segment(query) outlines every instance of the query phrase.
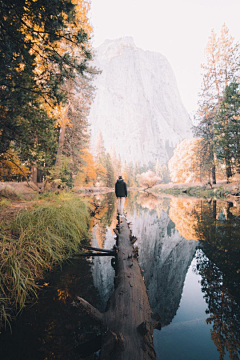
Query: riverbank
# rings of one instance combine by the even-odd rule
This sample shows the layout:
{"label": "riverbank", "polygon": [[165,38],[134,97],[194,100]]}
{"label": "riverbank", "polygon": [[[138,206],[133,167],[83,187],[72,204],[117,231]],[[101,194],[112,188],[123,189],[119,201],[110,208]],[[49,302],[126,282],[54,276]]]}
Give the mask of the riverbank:
{"label": "riverbank", "polygon": [[163,193],[176,196],[187,196],[199,198],[206,198],[225,199],[231,201],[240,201],[240,179],[236,178],[232,178],[234,179],[229,183],[225,181],[221,181],[216,184],[212,185],[200,183],[177,183],[159,184],[152,188],[151,192],[156,193]]}
{"label": "riverbank", "polygon": [[[38,282],[44,276],[44,272],[52,269],[55,265],[60,264],[74,253],[80,251],[80,247],[81,242],[88,238],[89,216],[88,205],[77,196],[67,192],[43,194],[32,200],[25,201],[21,197],[22,195],[10,189],[5,190],[4,196],[1,196],[0,227],[1,227],[0,244],[0,265],[1,269],[0,280],[0,326],[7,323],[16,312],[22,309],[29,300],[36,298],[39,287]],[[10,202],[6,204],[6,199]]]}
{"label": "riverbank", "polygon": [[[236,200],[240,195],[240,177],[234,177],[229,184],[225,181],[220,181],[216,184],[211,186],[208,184],[198,182],[192,183],[175,183],[159,184],[146,190],[147,192],[156,193],[164,193],[177,196],[180,195],[184,195],[193,197],[212,198],[219,198],[232,199]],[[3,206],[12,204],[18,208],[26,206],[29,200],[38,199],[39,195],[41,192],[40,185],[38,186],[30,181],[29,185],[25,182],[0,182],[0,207]],[[114,192],[114,188],[104,187],[82,187],[78,186],[73,188],[71,191],[76,194],[81,195],[91,195],[104,194]],[[128,187],[128,191],[144,191],[144,187]],[[4,194],[5,189],[8,193],[5,198]],[[54,193],[54,191],[50,191],[50,193]]]}

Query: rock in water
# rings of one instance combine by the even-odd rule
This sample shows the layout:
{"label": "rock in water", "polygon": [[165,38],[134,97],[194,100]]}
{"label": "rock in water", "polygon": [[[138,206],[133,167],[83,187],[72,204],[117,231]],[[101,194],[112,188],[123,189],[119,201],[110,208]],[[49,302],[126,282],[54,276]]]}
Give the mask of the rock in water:
{"label": "rock in water", "polygon": [[136,47],[132,38],[126,37],[115,40],[106,40],[96,51],[95,66],[103,72],[96,77],[95,83],[96,89],[96,95],[90,111],[89,120],[91,127],[93,150],[96,143],[99,131],[101,131],[105,147],[109,153],[114,147],[118,156],[124,161],[147,165],[151,163],[155,164],[157,159],[160,164],[166,163],[171,156],[178,142],[186,138],[192,137],[191,128],[192,124],[189,116],[183,105],[179,94],[175,77],[170,65],[165,56],[159,53],[143,50]]}

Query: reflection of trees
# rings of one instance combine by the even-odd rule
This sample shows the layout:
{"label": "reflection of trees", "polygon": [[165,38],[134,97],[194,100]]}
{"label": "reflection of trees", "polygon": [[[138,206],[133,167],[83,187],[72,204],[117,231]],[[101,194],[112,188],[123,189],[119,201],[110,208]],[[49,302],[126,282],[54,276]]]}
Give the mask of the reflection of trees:
{"label": "reflection of trees", "polygon": [[136,200],[141,205],[139,214],[135,209],[132,215],[132,231],[138,240],[136,244],[139,249],[139,264],[144,273],[144,278],[148,293],[151,307],[154,312],[158,312],[161,318],[162,327],[168,325],[172,320],[175,315],[180,303],[183,288],[186,275],[196,250],[197,242],[185,240],[175,228],[174,224],[167,214],[170,202],[169,198],[157,198],[153,196],[147,196],[141,193]]}
{"label": "reflection of trees", "polygon": [[[218,226],[222,225],[222,222],[219,220],[231,220],[234,214],[239,213],[239,209],[231,207],[231,203],[223,202],[218,202],[214,200],[209,201],[197,200],[178,198],[172,198],[171,201],[169,215],[171,219],[175,224],[176,229],[179,231],[180,235],[189,240],[204,240],[206,237],[215,239],[216,224],[215,223],[219,218]],[[232,231],[232,226],[228,223],[229,230]],[[207,237],[206,235],[206,231],[208,231]]]}
{"label": "reflection of trees", "polygon": [[211,204],[204,204],[201,210],[201,216],[195,227],[195,230],[201,240],[202,250],[198,252],[196,270],[201,274],[202,278],[201,284],[205,299],[208,305],[208,309],[209,317],[206,321],[214,326],[211,332],[211,336],[220,354],[220,359],[223,359],[226,349],[229,353],[231,359],[239,359],[240,353],[240,253],[240,217],[232,215],[235,213],[239,213],[235,208],[232,212],[232,204],[228,203],[222,204],[214,202]]}
{"label": "reflection of trees", "polygon": [[151,211],[154,210],[157,212],[158,216],[159,217],[162,211],[165,211],[167,214],[169,207],[169,200],[167,199],[162,199],[150,193],[140,193],[138,199],[137,198],[137,203],[141,205],[142,208],[145,208]]}
{"label": "reflection of trees", "polygon": [[188,240],[200,240],[196,233],[195,228],[199,215],[201,211],[201,201],[195,201],[187,199],[172,198],[170,207],[169,216],[174,223],[176,228],[179,232],[181,236]]}
{"label": "reflection of trees", "polygon": [[109,227],[112,225],[114,212],[115,210],[115,197],[113,193],[108,193],[104,195],[106,196],[99,195],[94,198],[94,202],[99,206],[97,214],[92,220],[91,225],[92,228],[95,227],[95,235],[97,239],[99,248],[103,248],[104,243],[106,235],[107,227]]}
{"label": "reflection of trees", "polygon": [[139,192],[135,191],[130,191],[132,192],[128,192],[128,201],[126,205],[126,202],[124,207],[128,214],[133,214],[133,213],[135,210],[137,214],[139,214],[141,206],[138,204],[137,200],[139,196]]}
{"label": "reflection of trees", "polygon": [[[113,230],[116,226],[116,219],[114,213],[116,214],[116,207],[115,194],[110,193],[103,195],[97,195],[94,200],[95,204],[99,205],[98,211],[94,219],[94,226],[92,230],[92,246],[107,249],[111,249],[115,243]],[[113,290],[114,286],[114,275],[115,275],[113,267],[111,265],[111,257],[99,257],[97,256],[92,259],[92,273],[94,285],[98,289],[101,300],[101,310],[105,311],[105,307],[109,297]]]}
{"label": "reflection of trees", "polygon": [[169,199],[167,198],[160,198],[151,193],[144,192],[146,193],[131,192],[128,197],[128,203],[126,204],[126,208],[129,214],[133,214],[135,212],[139,217],[141,209],[147,209],[151,212],[153,210],[157,212],[159,218],[160,216],[162,211],[166,212],[167,213],[169,209]]}
{"label": "reflection of trees", "polygon": [[98,203],[100,207],[100,211],[97,217],[100,221],[101,225],[103,228],[111,225],[113,218],[114,211],[115,207],[115,195],[112,193],[108,193],[103,197],[99,197]]}

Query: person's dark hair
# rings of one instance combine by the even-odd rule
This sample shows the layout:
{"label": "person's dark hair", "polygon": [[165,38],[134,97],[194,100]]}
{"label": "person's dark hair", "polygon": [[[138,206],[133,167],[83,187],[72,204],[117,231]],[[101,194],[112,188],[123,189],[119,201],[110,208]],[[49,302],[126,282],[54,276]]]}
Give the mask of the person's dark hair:
{"label": "person's dark hair", "polygon": [[122,179],[122,176],[119,176],[119,179]]}

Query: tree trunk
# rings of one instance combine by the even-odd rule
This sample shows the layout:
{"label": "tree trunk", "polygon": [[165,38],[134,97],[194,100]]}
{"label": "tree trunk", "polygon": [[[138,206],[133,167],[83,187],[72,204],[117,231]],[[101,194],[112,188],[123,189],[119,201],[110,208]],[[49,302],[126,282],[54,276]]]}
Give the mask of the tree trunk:
{"label": "tree trunk", "polygon": [[[116,268],[115,285],[115,290],[108,302],[106,311],[102,317],[97,312],[96,319],[102,319],[103,329],[101,356],[101,360],[154,360],[156,357],[153,345],[153,331],[154,327],[160,329],[159,314],[152,314],[146,289],[137,258],[137,248],[134,249],[132,243],[135,242],[135,238],[131,239],[131,233],[125,218],[118,224],[116,233],[117,235],[117,252],[115,270]],[[85,309],[90,315],[95,317],[95,309],[89,304],[80,299],[81,305],[81,309]]]}
{"label": "tree trunk", "polygon": [[61,163],[61,157],[64,144],[64,141],[66,128],[65,124],[63,124],[60,129],[59,139],[58,148],[56,159],[55,166],[59,166]]}
{"label": "tree trunk", "polygon": [[236,171],[239,175],[240,173],[240,151],[237,152],[236,163]]}
{"label": "tree trunk", "polygon": [[216,220],[217,218],[217,211],[216,204],[216,200],[213,200],[213,219]]}
{"label": "tree trunk", "polygon": [[231,161],[230,158],[229,154],[227,153],[225,157],[226,173],[227,181],[229,181],[229,179],[232,175]]}
{"label": "tree trunk", "polygon": [[213,165],[212,170],[212,183],[215,184],[216,184],[216,170],[215,165]]}
{"label": "tree trunk", "polygon": [[37,183],[37,167],[34,165],[32,165],[31,168],[31,179],[36,185]]}
{"label": "tree trunk", "polygon": [[227,182],[228,182],[230,177],[232,177],[232,172],[231,165],[227,165],[226,168],[226,172]]}
{"label": "tree trunk", "polygon": [[212,145],[210,145],[210,156],[212,164],[211,173],[212,171],[212,183],[215,184],[216,184],[216,169],[214,156],[213,149]]}

